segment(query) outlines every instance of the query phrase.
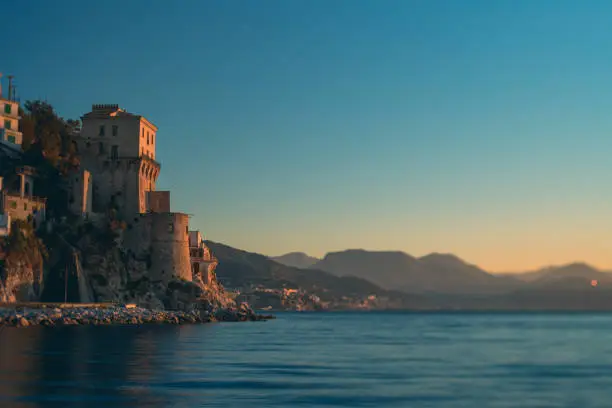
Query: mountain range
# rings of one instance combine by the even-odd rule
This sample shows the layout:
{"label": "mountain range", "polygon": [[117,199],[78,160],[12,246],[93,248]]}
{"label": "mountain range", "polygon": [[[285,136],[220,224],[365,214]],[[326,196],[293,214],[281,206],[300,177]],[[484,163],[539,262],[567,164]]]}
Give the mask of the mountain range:
{"label": "mountain range", "polygon": [[490,273],[451,254],[434,253],[418,258],[400,251],[368,251],[359,249],[327,253],[324,258],[314,262],[315,258],[302,253],[295,253],[273,258],[276,262],[291,264],[327,272],[337,276],[345,277],[352,276],[367,280],[385,289],[417,294],[442,294],[459,295],[476,294],[481,295],[506,293],[519,290],[555,288],[582,288],[590,286],[592,280],[597,280],[599,286],[612,286],[612,273],[601,271],[584,263],[575,263],[559,266],[553,266],[523,273],[501,274]]}
{"label": "mountain range", "polygon": [[[261,254],[252,253],[218,243],[207,241],[208,246],[218,259],[217,275],[225,286],[232,289],[241,288],[248,292],[249,288],[260,287],[281,291],[285,288],[299,288],[341,308],[360,308],[359,303],[373,296],[384,302],[373,308],[424,310],[488,310],[522,311],[535,310],[612,310],[612,274],[581,263],[545,268],[520,274],[492,274],[453,255],[436,253],[417,258],[398,251],[380,251],[350,250],[330,253],[313,263],[314,258],[301,254],[271,258]],[[255,302],[255,307],[266,307],[269,303],[265,298]],[[592,287],[592,280],[598,280],[597,288]],[[309,268],[299,268],[295,265],[309,265]],[[284,261],[292,265],[285,265],[277,261]]]}
{"label": "mountain range", "polygon": [[[390,298],[392,303],[404,305],[415,305],[419,298],[418,296],[409,296],[398,291],[387,290],[367,280],[352,276],[338,276],[325,271],[314,269],[302,269],[281,264],[270,259],[266,256],[237,249],[223,244],[210,241],[206,241],[207,245],[219,260],[219,264],[216,270],[217,275],[226,287],[235,288],[243,288],[253,286],[261,286],[274,289],[289,288],[300,288],[315,294],[325,301],[332,301],[347,297],[361,298],[374,295]],[[426,304],[423,300],[419,305]]]}

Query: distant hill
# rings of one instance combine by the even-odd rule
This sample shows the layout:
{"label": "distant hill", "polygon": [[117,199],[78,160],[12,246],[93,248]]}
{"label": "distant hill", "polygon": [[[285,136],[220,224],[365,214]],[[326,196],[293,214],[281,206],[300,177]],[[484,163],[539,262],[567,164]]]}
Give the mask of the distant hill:
{"label": "distant hill", "polygon": [[341,276],[354,276],[369,280],[386,289],[404,291],[410,293],[484,294],[489,293],[497,293],[512,290],[520,286],[521,282],[514,278],[510,277],[492,275],[474,265],[470,265],[454,255],[434,253],[420,258],[416,258],[405,253],[397,251],[381,251],[348,250],[328,254],[319,262],[312,267]]}
{"label": "distant hill", "polygon": [[311,267],[315,264],[321,260],[318,258],[312,257],[302,252],[292,252],[280,256],[274,257],[269,257],[274,261],[284,265],[304,269],[306,269]]}
{"label": "distant hill", "polygon": [[[331,253],[308,270],[291,267],[276,262],[263,255],[242,251],[220,243],[206,242],[220,262],[217,269],[218,275],[231,286],[263,285],[268,288],[302,288],[327,300],[374,295],[391,299],[392,308],[401,308],[413,310],[487,310],[525,311],[532,310],[612,310],[612,284],[611,275],[584,264],[575,264],[547,268],[525,274],[520,280],[513,276],[495,276],[452,255],[435,253],[419,258],[400,252],[380,252],[353,250]],[[599,279],[598,287],[591,287],[591,279]],[[372,283],[364,278],[377,282],[385,282],[385,286]],[[332,273],[316,269],[320,267],[329,269]],[[401,293],[396,290],[401,289],[409,293]]]}
{"label": "distant hill", "polygon": [[420,307],[427,301],[406,294],[387,290],[367,280],[352,276],[340,277],[321,270],[311,269],[301,269],[284,265],[276,262],[263,255],[244,251],[219,243],[209,241],[205,242],[219,261],[217,269],[217,275],[228,287],[247,287],[251,285],[260,285],[270,288],[301,288],[319,296],[323,300],[328,301],[346,297],[361,297],[373,295],[388,297],[398,304],[408,307]]}
{"label": "distant hill", "polygon": [[[612,282],[612,273],[601,271],[585,263],[572,263],[567,265],[546,267],[538,270],[529,272],[512,274],[515,278],[528,282],[550,282],[570,278],[578,278],[591,280],[595,279],[603,282],[607,281]],[[510,276],[508,273],[504,276]]]}

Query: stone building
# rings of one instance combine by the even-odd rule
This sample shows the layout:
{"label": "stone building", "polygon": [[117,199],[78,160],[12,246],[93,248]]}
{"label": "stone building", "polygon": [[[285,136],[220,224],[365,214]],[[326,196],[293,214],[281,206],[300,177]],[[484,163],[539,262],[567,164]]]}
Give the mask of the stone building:
{"label": "stone building", "polygon": [[213,280],[215,276],[214,271],[218,263],[217,259],[212,255],[209,249],[205,244],[202,236],[199,231],[189,231],[189,244],[191,268],[194,278],[200,276],[204,284],[210,284]]}
{"label": "stone building", "polygon": [[92,105],[92,111],[83,115],[81,133],[75,139],[75,146],[81,158],[82,166],[90,172],[92,177],[92,211],[102,212],[112,207],[117,209],[122,216],[126,217],[147,212],[146,201],[146,192],[155,190],[155,184],[160,171],[160,165],[155,159],[155,146],[157,127],[142,116],[127,112],[116,105]]}
{"label": "stone building", "polygon": [[[172,212],[170,206],[170,191],[154,191],[161,167],[155,159],[157,127],[141,115],[130,113],[115,105],[92,105],[92,111],[83,115],[81,133],[75,137],[75,147],[81,158],[81,166],[84,171],[83,176],[73,184],[74,212],[79,213],[102,213],[110,209],[115,210],[118,216],[128,224],[123,236],[124,247],[139,259],[147,259],[149,263],[149,278],[153,281],[166,281],[175,278],[192,281],[189,245],[189,215],[182,213]],[[90,174],[89,181],[85,182],[85,174]]]}

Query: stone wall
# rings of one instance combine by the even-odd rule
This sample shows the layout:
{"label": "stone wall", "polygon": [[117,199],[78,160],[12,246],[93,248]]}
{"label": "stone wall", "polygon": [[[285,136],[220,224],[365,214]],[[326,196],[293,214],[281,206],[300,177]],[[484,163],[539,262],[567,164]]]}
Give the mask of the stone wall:
{"label": "stone wall", "polygon": [[94,143],[81,141],[80,149],[82,166],[91,173],[92,187],[92,211],[103,212],[107,210],[110,204],[114,203],[122,216],[127,217],[146,211],[145,192],[155,189],[155,182],[159,174],[160,168],[159,164],[147,157],[126,157],[110,158],[106,151],[101,152],[96,149],[100,148]]}
{"label": "stone wall", "polygon": [[92,199],[93,189],[91,173],[85,169],[70,175],[70,192],[69,207],[71,212],[76,215],[86,216],[92,212]]}
{"label": "stone wall", "polygon": [[189,218],[187,214],[179,213],[152,213],[148,216],[151,218],[151,252],[152,256],[151,279],[164,279],[170,275],[176,277],[186,280],[191,281],[192,277],[189,252],[188,233]]}
{"label": "stone wall", "polygon": [[153,212],[170,212],[170,191],[149,191],[146,193],[147,197],[147,210]]}
{"label": "stone wall", "polygon": [[128,228],[124,234],[124,246],[139,259],[150,258],[150,264],[148,276],[153,281],[167,281],[174,278],[178,278],[191,281],[192,276],[189,252],[188,233],[189,218],[187,214],[165,212],[167,213],[148,213],[138,215],[132,222],[128,224]]}

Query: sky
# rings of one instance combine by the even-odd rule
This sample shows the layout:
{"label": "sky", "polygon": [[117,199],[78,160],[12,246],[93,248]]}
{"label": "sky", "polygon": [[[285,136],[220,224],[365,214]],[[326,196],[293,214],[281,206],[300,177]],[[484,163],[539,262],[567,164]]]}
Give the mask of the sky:
{"label": "sky", "polygon": [[490,271],[511,272],[577,261],[612,270],[612,32],[609,28],[612,2],[551,0],[421,0],[338,0],[180,1],[140,0],[92,2],[31,0],[6,2],[1,5],[3,42],[0,72],[15,75],[20,100],[47,99],[64,118],[78,118],[96,103],[116,103],[130,112],[142,114],[158,126],[157,158],[163,165],[157,189],[170,189],[172,210],[192,214],[191,225],[211,240],[270,256],[298,250],[315,256],[346,249],[401,250],[419,257],[431,252],[453,253]]}

